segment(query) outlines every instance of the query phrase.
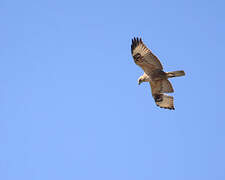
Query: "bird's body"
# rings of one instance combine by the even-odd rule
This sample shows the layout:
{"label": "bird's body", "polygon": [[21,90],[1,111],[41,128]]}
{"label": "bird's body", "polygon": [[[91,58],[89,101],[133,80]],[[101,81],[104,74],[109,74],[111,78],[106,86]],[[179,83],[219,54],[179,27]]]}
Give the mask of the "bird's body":
{"label": "bird's body", "polygon": [[163,71],[163,67],[159,60],[145,45],[142,41],[142,40],[138,38],[134,38],[133,40],[132,38],[131,52],[135,63],[143,69],[144,73],[138,80],[138,84],[140,84],[143,82],[148,82],[150,83],[152,95],[155,101],[156,105],[162,108],[171,109],[175,109],[174,106],[173,97],[171,96],[166,95],[165,93],[170,93],[174,92],[172,85],[168,79],[174,77],[183,76],[185,75],[184,71],[180,71],[166,72]]}

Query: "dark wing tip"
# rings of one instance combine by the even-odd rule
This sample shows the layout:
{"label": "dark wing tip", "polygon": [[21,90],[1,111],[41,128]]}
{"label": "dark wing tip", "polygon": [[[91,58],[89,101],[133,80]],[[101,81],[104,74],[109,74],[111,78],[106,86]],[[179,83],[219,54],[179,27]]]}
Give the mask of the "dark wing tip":
{"label": "dark wing tip", "polygon": [[131,48],[131,52],[133,55],[133,51],[138,45],[143,43],[141,38],[136,37],[138,38],[134,37],[132,40]]}
{"label": "dark wing tip", "polygon": [[170,107],[162,107],[157,104],[156,103],[157,106],[164,109],[175,110],[175,107],[174,106]]}

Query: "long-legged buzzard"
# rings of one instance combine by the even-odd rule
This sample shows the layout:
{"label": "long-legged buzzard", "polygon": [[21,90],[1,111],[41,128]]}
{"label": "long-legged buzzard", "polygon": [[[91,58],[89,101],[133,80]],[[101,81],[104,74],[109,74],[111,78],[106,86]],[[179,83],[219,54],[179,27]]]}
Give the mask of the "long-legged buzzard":
{"label": "long-legged buzzard", "polygon": [[169,78],[183,76],[186,74],[183,70],[179,71],[165,72],[164,73],[162,65],[159,60],[151,51],[151,50],[146,47],[141,38],[133,38],[132,41],[131,48],[131,52],[135,63],[143,69],[144,73],[140,78],[139,76],[138,82],[139,86],[142,82],[148,82],[150,83],[152,95],[155,101],[156,105],[162,108],[174,110],[174,100],[173,96],[166,95],[165,93],[170,93],[174,92],[172,85],[168,79]]}

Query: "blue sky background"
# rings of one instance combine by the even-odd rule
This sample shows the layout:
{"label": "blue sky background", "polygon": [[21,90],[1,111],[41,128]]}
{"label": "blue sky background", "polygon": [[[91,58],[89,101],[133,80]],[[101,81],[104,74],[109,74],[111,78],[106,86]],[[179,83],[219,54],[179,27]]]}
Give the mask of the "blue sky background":
{"label": "blue sky background", "polygon": [[[66,0],[62,1],[44,0],[33,1],[25,0],[1,0],[0,5],[0,72],[0,180],[88,180],[92,179],[101,180],[200,180],[225,180],[225,131],[224,104],[225,82],[224,78],[225,22],[225,1],[190,0],[186,1],[141,0],[85,1]],[[175,111],[171,111],[157,108],[151,96],[149,84],[137,85],[137,79],[143,73],[141,69],[135,65],[130,53],[131,38],[135,36],[142,37],[147,46],[159,57],[166,71],[185,69],[186,76],[171,80],[175,90]]]}

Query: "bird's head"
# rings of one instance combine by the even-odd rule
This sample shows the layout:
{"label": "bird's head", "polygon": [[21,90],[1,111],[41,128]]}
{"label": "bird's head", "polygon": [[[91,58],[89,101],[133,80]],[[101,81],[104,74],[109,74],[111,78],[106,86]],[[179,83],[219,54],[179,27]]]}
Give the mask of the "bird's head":
{"label": "bird's head", "polygon": [[144,81],[139,80],[138,81],[138,85],[139,85]]}
{"label": "bird's head", "polygon": [[142,77],[141,76],[138,80],[138,85],[140,85],[143,81]]}

